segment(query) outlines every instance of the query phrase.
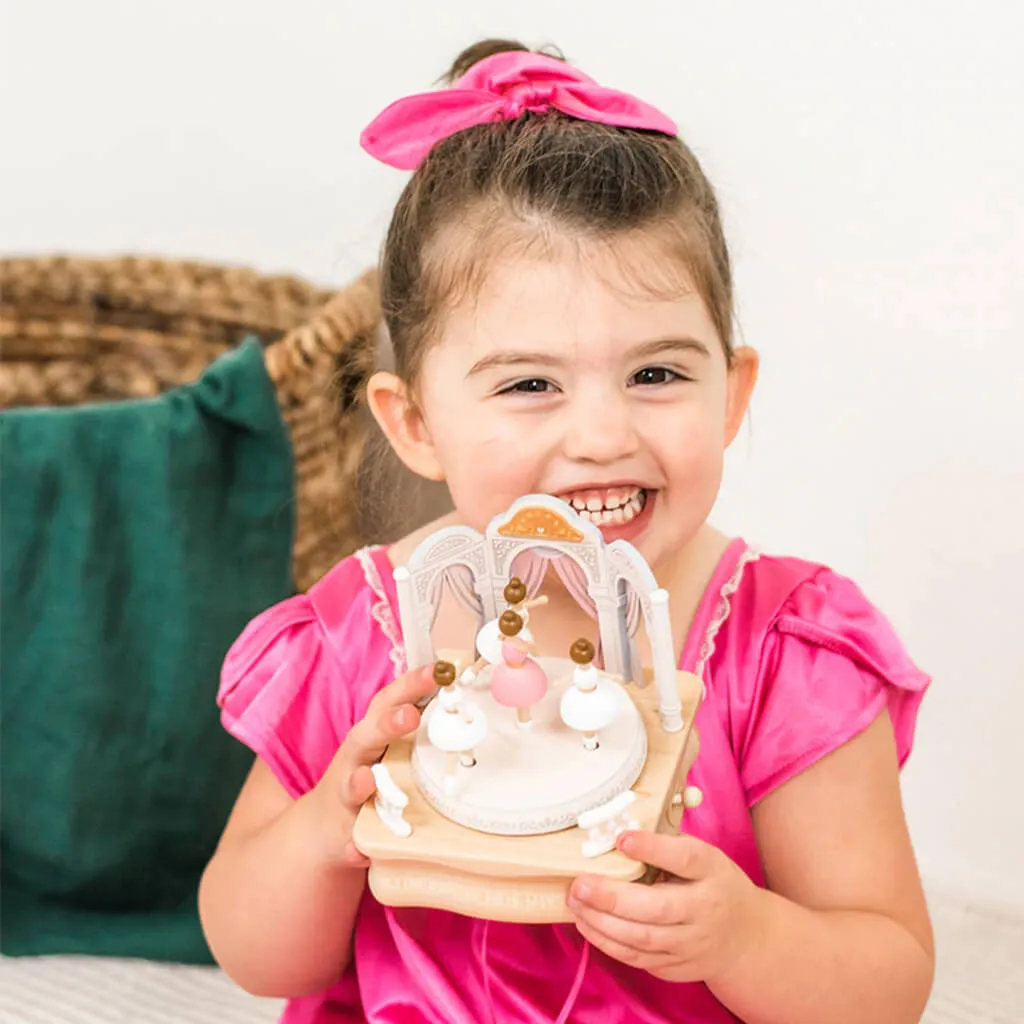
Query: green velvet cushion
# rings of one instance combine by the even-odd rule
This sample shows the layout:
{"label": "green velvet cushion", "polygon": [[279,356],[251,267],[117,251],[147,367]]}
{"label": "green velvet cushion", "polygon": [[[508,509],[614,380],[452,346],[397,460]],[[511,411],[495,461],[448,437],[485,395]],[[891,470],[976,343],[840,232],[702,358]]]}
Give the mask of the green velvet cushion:
{"label": "green velvet cushion", "polygon": [[215,703],[220,665],[228,647],[252,616],[292,592],[294,469],[290,443],[258,344],[251,340],[214,363],[199,381],[152,400],[75,407],[5,411],[0,418],[0,568],[0,674],[2,678],[0,827],[1,951],[9,955],[73,952],[208,963],[196,907],[197,882],[251,762],[251,754],[221,731]]}

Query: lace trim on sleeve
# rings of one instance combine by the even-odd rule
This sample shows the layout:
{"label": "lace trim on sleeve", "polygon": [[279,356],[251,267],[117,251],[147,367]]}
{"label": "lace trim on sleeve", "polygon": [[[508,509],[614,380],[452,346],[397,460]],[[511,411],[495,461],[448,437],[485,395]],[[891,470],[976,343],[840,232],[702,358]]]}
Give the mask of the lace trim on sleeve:
{"label": "lace trim on sleeve", "polygon": [[393,612],[379,572],[371,554],[374,548],[366,547],[356,551],[355,556],[362,569],[367,584],[373,593],[375,599],[371,609],[372,617],[390,644],[389,654],[396,678],[406,671],[404,648]]}
{"label": "lace trim on sleeve", "polygon": [[722,585],[715,610],[705,632],[695,670],[697,676],[703,680],[705,667],[713,656],[716,648],[716,638],[721,628],[727,620],[731,611],[731,599],[740,586],[746,566],[760,558],[760,551],[749,546],[741,555],[732,573]]}

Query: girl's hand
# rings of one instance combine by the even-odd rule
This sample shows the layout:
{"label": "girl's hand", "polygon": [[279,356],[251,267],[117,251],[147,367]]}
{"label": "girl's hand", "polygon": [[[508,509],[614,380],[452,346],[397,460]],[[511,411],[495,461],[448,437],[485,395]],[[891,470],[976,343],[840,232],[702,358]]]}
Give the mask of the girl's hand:
{"label": "girl's hand", "polygon": [[763,893],[736,864],[716,848],[688,835],[671,836],[635,831],[620,836],[617,846],[627,856],[662,870],[669,878],[650,885],[616,882],[595,876],[580,876],[570,889],[568,904],[580,933],[593,945],[615,959],[671,982],[705,982],[723,975],[757,944]]}
{"label": "girl's hand", "polygon": [[327,822],[329,858],[344,867],[368,867],[369,861],[355,847],[351,838],[355,820],[362,806],[376,791],[371,766],[381,759],[390,742],[415,732],[420,722],[421,714],[415,703],[437,690],[433,680],[433,664],[405,674],[376,693],[370,702],[364,717],[351,728],[320,781],[310,795],[320,806],[321,819]]}

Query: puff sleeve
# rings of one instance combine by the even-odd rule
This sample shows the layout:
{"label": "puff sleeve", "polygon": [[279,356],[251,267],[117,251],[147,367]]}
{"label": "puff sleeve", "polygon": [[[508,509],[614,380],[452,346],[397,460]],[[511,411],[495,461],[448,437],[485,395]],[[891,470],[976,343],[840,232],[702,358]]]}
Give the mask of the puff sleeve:
{"label": "puff sleeve", "polygon": [[887,708],[892,721],[901,768],[911,751],[918,709],[930,680],[912,661],[885,616],[868,601],[853,582],[825,568],[796,587],[781,606],[766,634],[757,669],[736,680],[732,702],[744,711],[733,719],[733,744],[749,806],[862,732]]}

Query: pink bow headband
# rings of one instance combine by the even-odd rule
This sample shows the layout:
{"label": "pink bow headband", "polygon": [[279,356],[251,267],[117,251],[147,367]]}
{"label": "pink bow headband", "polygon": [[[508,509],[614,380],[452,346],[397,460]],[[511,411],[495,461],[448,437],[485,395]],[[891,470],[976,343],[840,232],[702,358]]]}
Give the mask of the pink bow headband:
{"label": "pink bow headband", "polygon": [[628,94],[600,86],[583,73],[560,60],[532,52],[511,51],[498,53],[478,62],[449,88],[412,95],[392,103],[361,133],[361,146],[379,161],[402,170],[414,170],[437,142],[459,131],[492,121],[514,120],[526,111],[540,112],[553,108],[572,117],[613,126],[648,130],[670,135],[678,134],[674,122],[652,106]]}

